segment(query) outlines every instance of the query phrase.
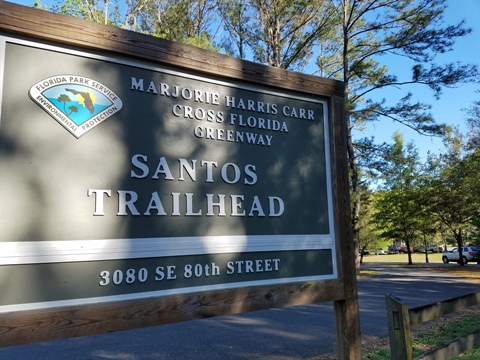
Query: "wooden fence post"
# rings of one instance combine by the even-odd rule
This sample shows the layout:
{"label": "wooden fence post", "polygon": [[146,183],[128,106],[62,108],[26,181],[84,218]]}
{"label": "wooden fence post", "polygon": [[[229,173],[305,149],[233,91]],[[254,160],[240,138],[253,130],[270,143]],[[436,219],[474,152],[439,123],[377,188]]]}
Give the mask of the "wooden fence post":
{"label": "wooden fence post", "polygon": [[403,302],[399,299],[389,294],[385,296],[389,332],[391,355],[392,360],[412,360],[413,358],[412,341],[411,336],[409,316],[408,308],[407,304]]}

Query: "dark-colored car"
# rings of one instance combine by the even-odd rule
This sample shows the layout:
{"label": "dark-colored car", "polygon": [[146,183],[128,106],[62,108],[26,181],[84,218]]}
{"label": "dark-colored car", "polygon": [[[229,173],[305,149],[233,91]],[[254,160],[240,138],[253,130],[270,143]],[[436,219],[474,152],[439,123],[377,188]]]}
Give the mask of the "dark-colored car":
{"label": "dark-colored car", "polygon": [[391,254],[397,254],[399,253],[399,249],[394,245],[390,246],[388,248],[388,253]]}

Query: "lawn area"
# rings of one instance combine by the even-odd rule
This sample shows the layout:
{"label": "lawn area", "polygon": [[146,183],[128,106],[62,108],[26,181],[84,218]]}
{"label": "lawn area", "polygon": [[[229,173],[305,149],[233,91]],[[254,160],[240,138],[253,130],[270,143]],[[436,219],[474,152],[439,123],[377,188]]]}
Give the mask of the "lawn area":
{"label": "lawn area", "polygon": [[[432,254],[428,254],[429,263],[425,263],[425,254],[419,254],[412,254],[412,265],[408,265],[408,254],[372,255],[364,255],[362,266],[406,266],[413,267],[418,266],[425,270],[445,272],[461,277],[470,279],[472,281],[480,284],[480,267],[475,263],[470,263],[464,266],[461,266],[456,263],[443,264],[441,259],[442,253]],[[375,276],[371,274],[365,274],[365,270],[360,272],[361,275],[365,276]]]}
{"label": "lawn area", "polygon": [[[363,263],[379,262],[396,263],[401,263],[408,264],[408,254],[398,254],[376,255],[372,254],[370,255],[364,255],[363,259]],[[426,257],[424,253],[416,253],[412,254],[412,264],[426,264]],[[428,255],[429,263],[442,263],[442,253],[429,253]]]}

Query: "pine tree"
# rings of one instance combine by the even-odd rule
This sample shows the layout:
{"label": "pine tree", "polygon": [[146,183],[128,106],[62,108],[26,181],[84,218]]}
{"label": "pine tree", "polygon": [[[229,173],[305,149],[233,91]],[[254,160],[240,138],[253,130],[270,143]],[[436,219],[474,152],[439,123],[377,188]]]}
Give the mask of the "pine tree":
{"label": "pine tree", "polygon": [[[433,63],[435,56],[452,50],[455,39],[469,34],[470,30],[464,28],[463,22],[455,25],[444,25],[442,14],[445,10],[446,0],[329,0],[328,4],[335,15],[337,29],[333,38],[336,42],[330,40],[324,41],[321,55],[316,64],[321,67],[322,74],[342,80],[345,84],[347,141],[352,193],[352,219],[354,239],[358,244],[361,187],[359,163],[359,153],[353,138],[353,131],[360,129],[368,122],[388,119],[402,124],[422,134],[429,135],[443,135],[446,127],[437,123],[428,112],[430,107],[426,104],[414,102],[412,94],[408,93],[391,106],[385,99],[373,100],[373,95],[388,87],[399,87],[407,85],[425,85],[433,91],[434,96],[439,97],[443,88],[457,86],[459,83],[472,80],[477,73],[476,67],[457,63],[437,65]],[[398,57],[412,63],[411,78],[399,78],[380,62],[383,56]]]}

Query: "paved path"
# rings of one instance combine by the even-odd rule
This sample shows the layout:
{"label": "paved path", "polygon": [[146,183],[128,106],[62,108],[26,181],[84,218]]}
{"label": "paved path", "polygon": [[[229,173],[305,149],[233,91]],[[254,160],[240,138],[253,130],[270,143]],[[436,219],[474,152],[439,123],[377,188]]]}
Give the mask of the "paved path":
{"label": "paved path", "polygon": [[[41,343],[10,347],[0,349],[0,360],[145,360],[178,359],[210,360],[214,359],[235,360],[256,359],[285,360],[311,358],[322,353],[335,352],[334,316],[332,303],[319,303],[310,305],[262,311],[232,316],[228,316],[141,329]],[[394,268],[376,268],[382,275],[359,281],[359,302],[363,339],[388,336],[384,297],[387,292],[399,297],[413,307],[462,295],[475,291],[480,291],[480,285],[442,273],[416,269]]]}

